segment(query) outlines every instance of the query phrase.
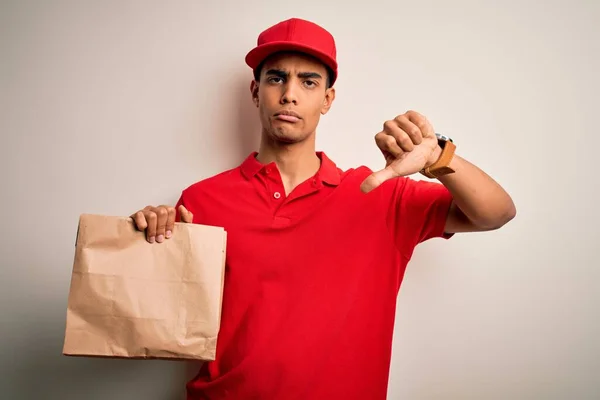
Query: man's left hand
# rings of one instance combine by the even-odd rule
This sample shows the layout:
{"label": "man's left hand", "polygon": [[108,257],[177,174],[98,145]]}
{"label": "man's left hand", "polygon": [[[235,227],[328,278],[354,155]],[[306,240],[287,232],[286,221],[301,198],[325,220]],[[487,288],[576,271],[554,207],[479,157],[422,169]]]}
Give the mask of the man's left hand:
{"label": "man's left hand", "polygon": [[361,185],[361,190],[366,193],[376,188],[387,180],[416,173],[433,164],[439,158],[441,151],[433,128],[429,121],[422,115],[414,111],[410,111],[384,123],[384,129],[375,136],[375,140],[386,161],[386,167],[379,171],[375,172],[365,179]]}

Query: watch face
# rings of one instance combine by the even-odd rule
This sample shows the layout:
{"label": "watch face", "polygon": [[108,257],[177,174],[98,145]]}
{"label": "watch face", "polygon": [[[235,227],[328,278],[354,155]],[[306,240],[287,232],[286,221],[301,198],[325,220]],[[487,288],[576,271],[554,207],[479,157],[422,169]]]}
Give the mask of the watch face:
{"label": "watch face", "polygon": [[449,137],[445,135],[438,133],[436,133],[436,138],[437,136],[438,140],[444,141],[448,141],[453,142],[453,140]]}

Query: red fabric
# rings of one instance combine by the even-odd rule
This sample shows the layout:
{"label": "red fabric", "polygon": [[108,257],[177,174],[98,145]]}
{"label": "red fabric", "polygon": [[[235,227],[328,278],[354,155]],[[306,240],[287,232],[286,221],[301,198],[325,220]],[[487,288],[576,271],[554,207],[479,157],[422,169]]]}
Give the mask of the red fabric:
{"label": "red fabric", "polygon": [[306,53],[315,57],[329,67],[330,67],[333,73],[331,85],[336,81],[338,73],[338,66],[336,56],[337,52],[334,38],[329,32],[320,26],[312,22],[297,18],[292,18],[281,22],[267,29],[260,34],[257,41],[257,46],[246,55],[245,61],[253,70],[257,68],[265,58],[276,52],[283,51],[298,51]]}
{"label": "red fabric", "polygon": [[440,184],[403,178],[388,181],[369,194],[360,193],[359,184],[372,172],[366,167],[342,171],[322,153],[317,153],[322,160],[320,169],[315,176],[300,185],[286,198],[276,164],[261,165],[253,153],[241,166],[195,184],[184,190],[179,201],[194,213],[194,223],[222,226],[228,231],[226,269],[221,328],[217,344],[217,360],[204,364],[198,375],[187,384],[188,400],[209,399],[273,399],[284,400],[385,399],[387,391],[397,293],[414,246],[429,238],[444,237],[443,228],[452,199],[446,188]]}

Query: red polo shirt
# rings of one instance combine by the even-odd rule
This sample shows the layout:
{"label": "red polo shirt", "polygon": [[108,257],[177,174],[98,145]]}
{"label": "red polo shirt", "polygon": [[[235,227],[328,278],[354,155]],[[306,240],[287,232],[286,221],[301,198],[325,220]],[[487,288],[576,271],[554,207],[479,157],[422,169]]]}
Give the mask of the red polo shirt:
{"label": "red polo shirt", "polygon": [[360,184],[372,171],[365,167],[342,171],[322,153],[320,170],[286,196],[278,169],[274,163],[263,165],[256,160],[254,152],[238,167],[197,183],[184,190],[179,202],[194,214],[194,223],[222,226],[228,231],[225,281],[221,324],[215,361],[204,364],[197,377],[188,383],[188,399],[242,399],[290,400],[381,399],[386,398],[397,293],[408,262],[417,243],[434,237],[449,237],[442,232],[452,199],[446,188],[438,183],[401,178],[388,181],[367,195],[360,192]]}

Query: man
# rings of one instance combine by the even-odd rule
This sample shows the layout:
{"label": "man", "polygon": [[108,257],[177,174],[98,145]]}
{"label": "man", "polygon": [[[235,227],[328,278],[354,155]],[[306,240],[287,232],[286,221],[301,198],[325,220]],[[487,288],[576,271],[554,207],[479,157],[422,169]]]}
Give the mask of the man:
{"label": "man", "polygon": [[[222,317],[215,361],[204,364],[197,376],[187,385],[189,399],[381,399],[386,398],[396,300],[404,272],[416,245],[432,237],[450,238],[454,233],[498,229],[514,217],[516,209],[510,197],[496,182],[479,169],[454,153],[455,145],[445,137],[437,137],[428,119],[412,110],[383,123],[384,129],[374,137],[384,156],[387,167],[375,173],[364,167],[342,171],[322,152],[315,152],[315,134],[320,116],[326,114],[334,102],[337,73],[336,49],[333,37],[320,26],[298,18],[283,21],[260,34],[257,47],[248,53],[246,61],[256,75],[249,88],[263,127],[259,151],[250,155],[240,166],[185,188],[176,207],[147,207],[132,215],[139,230],[145,230],[149,243],[160,243],[174,235],[174,220],[220,226],[229,231]],[[419,172],[440,182],[412,180],[408,176]]]}

